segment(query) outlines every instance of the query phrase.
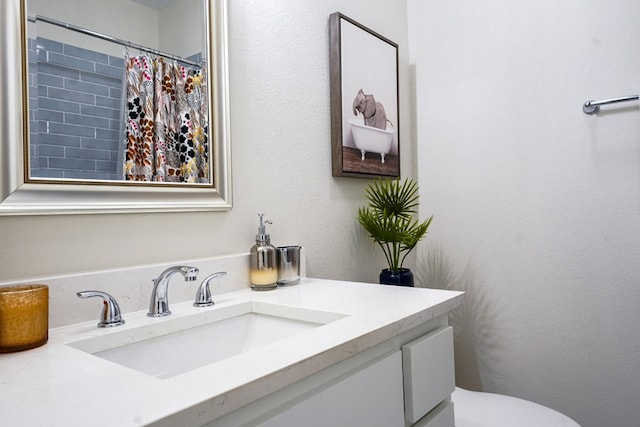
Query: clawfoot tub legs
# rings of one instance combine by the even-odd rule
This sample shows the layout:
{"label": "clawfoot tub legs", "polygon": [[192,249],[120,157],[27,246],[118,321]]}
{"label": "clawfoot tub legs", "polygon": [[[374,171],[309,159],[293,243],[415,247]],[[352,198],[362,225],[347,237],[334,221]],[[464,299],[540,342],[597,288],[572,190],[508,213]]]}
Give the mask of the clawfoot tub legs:
{"label": "clawfoot tub legs", "polygon": [[364,125],[356,119],[350,119],[349,121],[355,147],[361,152],[361,161],[365,161],[366,156],[366,152],[380,154],[381,156],[381,163],[385,164],[385,156],[390,153],[394,132],[393,128],[385,129],[380,129]]}
{"label": "clawfoot tub legs", "polygon": [[[363,161],[365,160],[366,150],[361,149],[361,161]],[[381,157],[381,163],[385,164],[385,153],[380,153]]]}

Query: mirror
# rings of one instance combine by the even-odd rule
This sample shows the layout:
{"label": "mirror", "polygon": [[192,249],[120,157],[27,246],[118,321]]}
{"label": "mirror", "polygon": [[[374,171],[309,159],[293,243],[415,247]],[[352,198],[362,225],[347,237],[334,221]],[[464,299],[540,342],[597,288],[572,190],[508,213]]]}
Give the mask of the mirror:
{"label": "mirror", "polygon": [[[66,0],[67,6],[45,0],[3,0],[0,11],[3,22],[0,46],[0,109],[0,215],[79,213],[223,210],[231,208],[231,183],[226,20],[227,0],[140,0],[96,1],[93,6],[86,0]],[[132,167],[132,159],[138,160],[141,152],[132,151],[138,141],[132,131],[143,127],[129,119],[135,111],[140,112],[139,103],[131,94],[144,90],[143,86],[130,90],[128,65],[142,62],[163,65],[182,76],[186,94],[183,98],[177,83],[170,92],[189,109],[168,119],[156,120],[161,114],[150,110],[147,115],[155,117],[154,130],[163,123],[169,149],[144,164],[153,166],[153,175],[145,177]],[[186,30],[177,35],[167,31],[183,12],[187,22],[198,22],[204,17],[202,26],[189,25],[190,35]],[[161,159],[166,162],[165,175],[155,174]],[[122,18],[104,19],[117,13],[100,8],[115,7]],[[165,88],[166,74],[157,79]],[[171,162],[178,158],[184,163],[176,167]],[[153,88],[147,99],[156,98]],[[154,148],[166,146],[155,141]]]}

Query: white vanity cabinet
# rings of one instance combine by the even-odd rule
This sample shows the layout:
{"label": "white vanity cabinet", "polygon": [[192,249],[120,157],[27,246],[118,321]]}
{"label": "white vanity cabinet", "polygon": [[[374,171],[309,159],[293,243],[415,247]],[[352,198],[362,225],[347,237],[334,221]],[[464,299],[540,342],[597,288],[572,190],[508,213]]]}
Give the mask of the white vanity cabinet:
{"label": "white vanity cabinet", "polygon": [[[47,345],[28,351],[0,355],[0,401],[1,425],[28,427],[47,425],[74,427],[152,427],[288,427],[293,426],[316,427],[453,427],[453,407],[449,397],[454,387],[452,336],[447,315],[463,303],[463,292],[304,278],[299,285],[281,288],[272,292],[255,292],[245,288],[215,295],[215,306],[194,308],[192,292],[187,300],[172,302],[170,317],[148,318],[146,309],[125,313],[126,324],[115,328],[96,328],[95,319],[51,329]],[[310,327],[282,338],[276,338],[282,330],[245,329],[235,326],[224,333],[240,337],[247,342],[254,336],[265,338],[275,332],[267,343],[241,350],[237,354],[197,367],[188,367],[187,352],[205,353],[233,345],[226,334],[201,337],[206,343],[192,342],[166,362],[189,369],[168,378],[155,376],[143,370],[108,360],[92,352],[126,345],[153,337],[174,336],[200,325],[231,326],[223,321],[231,314],[242,316],[248,309],[255,314],[311,323]],[[81,275],[66,279],[79,288],[65,287],[65,293],[82,289],[88,279]],[[100,279],[104,283],[116,282],[130,273],[113,276],[109,273]],[[104,412],[105,407],[118,409]]]}
{"label": "white vanity cabinet", "polygon": [[453,426],[453,405],[448,399],[455,388],[454,368],[453,331],[451,327],[447,327],[438,329],[407,344],[402,347],[405,412],[407,421],[410,425],[436,427]]}
{"label": "white vanity cabinet", "polygon": [[374,361],[342,378],[332,381],[325,387],[291,407],[262,423],[256,424],[262,427],[301,426],[310,427],[343,426],[359,426],[380,427],[399,426],[403,425],[404,413],[402,393],[402,371],[400,350]]}
{"label": "white vanity cabinet", "polygon": [[243,408],[208,425],[208,427],[237,426],[282,427],[294,426],[317,427],[347,427],[356,426],[379,427],[454,427],[453,406],[449,398],[454,389],[453,344],[452,328],[446,325],[446,319],[435,319],[422,326],[358,354]]}

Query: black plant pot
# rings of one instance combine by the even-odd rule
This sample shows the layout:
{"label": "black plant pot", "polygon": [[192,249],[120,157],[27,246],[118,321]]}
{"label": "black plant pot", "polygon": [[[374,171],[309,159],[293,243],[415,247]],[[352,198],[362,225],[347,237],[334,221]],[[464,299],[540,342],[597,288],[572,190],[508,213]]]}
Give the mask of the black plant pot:
{"label": "black plant pot", "polygon": [[401,268],[396,271],[392,271],[388,268],[382,270],[379,277],[379,283],[381,284],[401,286],[414,287],[413,274],[410,269],[406,268]]}

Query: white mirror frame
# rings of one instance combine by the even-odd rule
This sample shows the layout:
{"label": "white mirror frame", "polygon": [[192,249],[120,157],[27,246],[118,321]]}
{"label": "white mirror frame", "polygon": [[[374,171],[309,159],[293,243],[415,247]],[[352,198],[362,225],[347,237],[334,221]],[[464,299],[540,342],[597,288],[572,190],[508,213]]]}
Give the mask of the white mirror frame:
{"label": "white mirror frame", "polygon": [[212,152],[215,188],[162,185],[138,185],[90,183],[67,184],[40,182],[25,182],[25,169],[27,165],[24,147],[28,137],[27,95],[25,82],[26,68],[26,17],[24,0],[0,0],[1,29],[0,38],[0,215],[75,214],[108,213],[175,212],[229,210],[232,206],[231,154],[230,137],[227,31],[227,0],[207,0],[209,15],[209,49],[211,85],[210,93],[213,136]]}

